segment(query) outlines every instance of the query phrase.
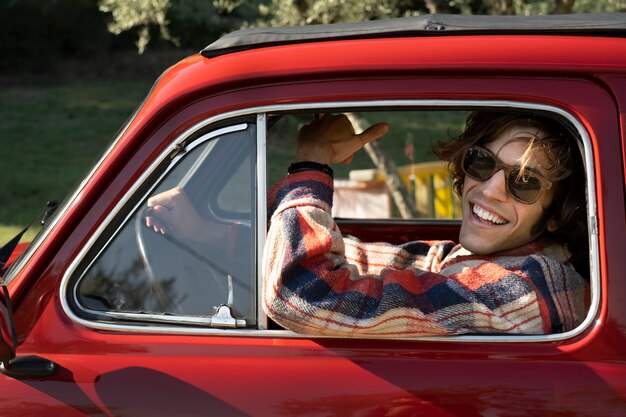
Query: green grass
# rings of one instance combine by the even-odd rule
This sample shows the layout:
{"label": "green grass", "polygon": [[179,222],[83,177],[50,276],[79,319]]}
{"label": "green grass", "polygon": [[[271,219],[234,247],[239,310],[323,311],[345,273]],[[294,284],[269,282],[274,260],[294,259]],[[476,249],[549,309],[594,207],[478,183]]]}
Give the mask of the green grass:
{"label": "green grass", "polygon": [[155,78],[127,79],[114,77],[87,81],[74,80],[52,85],[9,85],[0,87],[0,146],[2,158],[0,176],[0,244],[5,242],[37,215],[47,200],[63,198],[77,184],[113,138],[118,130],[141,102],[151,87]]}

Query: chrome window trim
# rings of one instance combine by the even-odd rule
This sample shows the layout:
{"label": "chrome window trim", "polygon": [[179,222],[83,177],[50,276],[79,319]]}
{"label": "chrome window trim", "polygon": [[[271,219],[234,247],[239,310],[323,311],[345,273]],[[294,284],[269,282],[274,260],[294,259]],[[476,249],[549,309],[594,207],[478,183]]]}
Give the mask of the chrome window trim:
{"label": "chrome window trim", "polygon": [[267,195],[266,184],[267,180],[266,159],[267,133],[267,117],[266,113],[258,113],[257,118],[256,174],[257,179],[256,184],[257,190],[256,194],[257,208],[257,216],[256,220],[257,228],[256,232],[257,236],[256,241],[257,250],[256,255],[257,277],[257,298],[256,302],[257,308],[257,325],[259,330],[266,330],[268,319],[263,308],[264,293],[263,276],[263,253],[267,230],[267,198],[258,198]]}
{"label": "chrome window trim", "polygon": [[[219,121],[243,116],[258,115],[276,112],[297,111],[317,109],[362,108],[406,107],[407,109],[420,107],[439,108],[504,108],[524,110],[537,110],[559,115],[572,124],[581,138],[586,175],[588,222],[590,253],[590,271],[591,303],[586,317],[578,327],[568,332],[559,334],[518,336],[504,335],[474,335],[431,337],[415,337],[407,340],[459,342],[502,342],[506,343],[541,342],[551,342],[565,340],[580,334],[593,324],[599,310],[601,293],[599,267],[600,261],[599,252],[598,231],[593,225],[597,223],[597,211],[595,181],[593,166],[593,148],[589,135],[580,121],[563,109],[550,105],[502,100],[372,100],[365,101],[321,102],[298,104],[284,104],[254,107],[233,111],[210,117],[189,128],[167,147],[142,176],[143,180],[173,151],[175,147],[200,129]],[[63,276],[60,288],[60,297],[63,310],[72,321],[87,327],[101,330],[129,332],[175,334],[248,336],[301,338],[312,339],[324,337],[298,334],[285,330],[262,330],[252,329],[230,330],[168,326],[126,325],[86,320],[75,315],[69,307],[66,297],[68,283],[76,268],[96,239],[115,215],[132,195],[132,190],[129,190],[90,239]],[[257,225],[265,221],[265,203],[257,197]],[[257,173],[266,172],[266,160],[257,154]],[[257,234],[257,254],[261,253],[265,237],[263,232]],[[266,139],[258,136],[261,130],[257,125],[257,146]],[[258,298],[257,303],[262,306],[262,299]],[[257,181],[262,180],[259,174]],[[263,281],[259,274],[259,282]]]}

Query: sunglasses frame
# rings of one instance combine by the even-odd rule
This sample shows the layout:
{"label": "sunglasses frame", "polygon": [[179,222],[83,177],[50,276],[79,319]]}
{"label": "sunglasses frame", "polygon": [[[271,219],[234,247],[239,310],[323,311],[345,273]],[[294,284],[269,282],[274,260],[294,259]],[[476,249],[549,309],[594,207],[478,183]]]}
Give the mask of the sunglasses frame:
{"label": "sunglasses frame", "polygon": [[[526,204],[534,204],[541,196],[543,191],[551,189],[553,182],[549,180],[534,169],[530,169],[532,177],[533,176],[539,179],[540,187],[535,198],[528,201],[522,199],[515,195],[511,190],[511,183],[514,185],[520,183],[512,177],[513,171],[520,171],[520,166],[511,166],[501,161],[493,152],[488,149],[478,145],[474,145],[466,149],[461,160],[461,169],[465,175],[479,182],[484,182],[488,180],[501,170],[504,171],[505,177],[505,184],[507,192],[512,198],[521,203]],[[472,149],[476,149],[489,155],[495,162],[494,170],[485,178],[478,178],[467,171],[465,167],[465,160]]]}

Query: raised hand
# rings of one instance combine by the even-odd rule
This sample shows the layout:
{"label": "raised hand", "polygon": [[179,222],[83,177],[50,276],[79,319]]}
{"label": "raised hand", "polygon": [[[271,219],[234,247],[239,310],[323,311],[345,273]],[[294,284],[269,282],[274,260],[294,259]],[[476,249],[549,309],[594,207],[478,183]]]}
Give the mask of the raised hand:
{"label": "raised hand", "polygon": [[338,115],[326,114],[321,118],[315,120],[301,128],[297,139],[296,162],[305,161],[311,161],[330,165],[342,162],[350,163],[354,154],[368,143],[378,139],[388,132],[390,126],[386,123],[378,123],[357,135],[348,117],[342,114]]}

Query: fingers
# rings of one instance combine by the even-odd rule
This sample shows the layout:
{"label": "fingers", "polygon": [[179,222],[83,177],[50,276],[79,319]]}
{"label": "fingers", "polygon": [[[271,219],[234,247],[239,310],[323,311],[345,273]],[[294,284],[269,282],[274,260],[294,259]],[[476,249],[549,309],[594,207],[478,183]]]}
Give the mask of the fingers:
{"label": "fingers", "polygon": [[168,226],[160,222],[158,218],[151,216],[147,216],[145,220],[146,220],[146,226],[154,230],[154,232],[163,234],[167,234],[169,231]]}
{"label": "fingers", "polygon": [[171,225],[175,224],[175,219],[173,214],[165,206],[157,205],[151,208],[150,215],[146,216],[146,226],[153,229],[157,233],[165,234],[169,232]]}
{"label": "fingers", "polygon": [[370,127],[358,135],[354,135],[350,142],[345,144],[345,146],[350,148],[350,156],[342,160],[342,162],[347,164],[351,162],[355,153],[362,148],[367,144],[376,140],[383,136],[387,133],[389,129],[389,125],[386,123],[379,123]]}
{"label": "fingers", "polygon": [[389,130],[389,125],[386,123],[378,123],[372,126],[371,126],[357,136],[364,145],[380,138],[386,134]]}

